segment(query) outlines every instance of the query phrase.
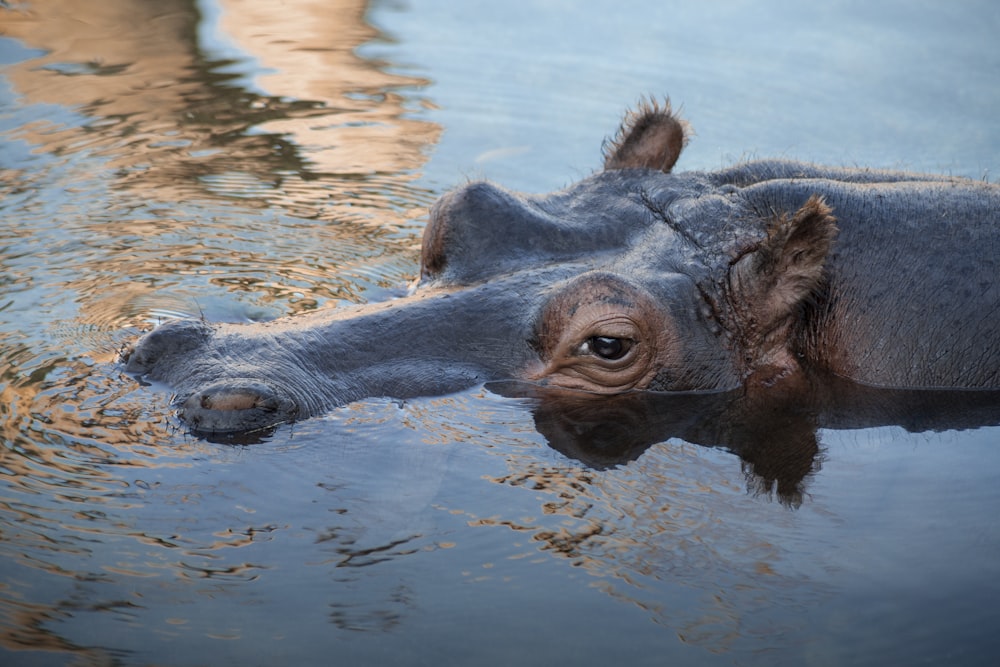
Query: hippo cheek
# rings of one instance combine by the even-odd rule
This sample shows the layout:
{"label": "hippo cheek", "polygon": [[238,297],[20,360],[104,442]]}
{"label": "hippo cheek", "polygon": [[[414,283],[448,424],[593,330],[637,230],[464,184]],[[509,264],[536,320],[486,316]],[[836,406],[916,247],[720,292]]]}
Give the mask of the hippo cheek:
{"label": "hippo cheek", "polygon": [[243,433],[262,430],[295,420],[299,413],[299,407],[294,400],[267,384],[255,381],[227,380],[199,390],[187,398],[181,406],[180,415],[196,432],[204,434],[218,434]]}

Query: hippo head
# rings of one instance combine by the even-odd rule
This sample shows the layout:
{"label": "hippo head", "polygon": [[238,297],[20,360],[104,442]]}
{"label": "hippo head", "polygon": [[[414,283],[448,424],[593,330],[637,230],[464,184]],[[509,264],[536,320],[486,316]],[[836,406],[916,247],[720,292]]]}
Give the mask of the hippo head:
{"label": "hippo head", "polygon": [[408,397],[453,391],[491,380],[512,379],[600,396],[640,390],[661,392],[729,389],[742,385],[769,385],[798,371],[795,341],[802,337],[802,307],[822,292],[825,261],[837,230],[830,210],[818,197],[805,197],[791,205],[748,195],[743,183],[723,182],[714,173],[670,173],[687,139],[687,126],[665,105],[648,103],[626,117],[616,138],[606,144],[603,170],[559,192],[539,196],[517,194],[487,182],[470,182],[443,196],[431,210],[422,245],[421,282],[411,296],[390,302],[298,316],[264,324],[228,325],[191,321],[168,322],[145,336],[125,355],[128,371],[174,386],[184,419],[197,431],[213,433],[247,431],[307,416],[368,396]]}
{"label": "hippo head", "polygon": [[792,211],[773,211],[759,201],[748,201],[739,186],[714,183],[710,174],[692,173],[677,175],[670,173],[687,141],[688,127],[668,107],[649,102],[627,116],[614,140],[605,143],[605,170],[563,191],[540,196],[519,195],[487,182],[472,182],[445,195],[433,206],[422,245],[422,282],[424,286],[465,286],[559,267],[519,318],[531,325],[530,345],[537,356],[517,374],[521,379],[600,394],[615,394],[631,390],[680,391],[730,389],[749,379],[769,383],[798,369],[791,340],[803,305],[818,293],[824,276],[824,264],[837,230],[831,211],[819,197],[810,197]]}

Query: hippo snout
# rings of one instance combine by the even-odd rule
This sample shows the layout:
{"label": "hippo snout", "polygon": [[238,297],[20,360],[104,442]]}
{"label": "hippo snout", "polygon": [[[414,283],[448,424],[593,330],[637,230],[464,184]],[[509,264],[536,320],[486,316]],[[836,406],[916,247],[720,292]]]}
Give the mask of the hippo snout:
{"label": "hippo snout", "polygon": [[[260,431],[296,419],[300,414],[301,408],[289,391],[282,390],[272,383],[255,378],[224,377],[233,364],[212,345],[218,346],[218,326],[199,320],[174,320],[165,323],[145,335],[122,355],[126,371],[149,380],[165,381],[177,386],[183,396],[188,391],[193,391],[180,401],[179,416],[189,424],[193,431],[209,436]],[[188,381],[178,381],[178,375]]]}
{"label": "hippo snout", "polygon": [[191,427],[193,431],[206,435],[219,434],[246,433],[265,429],[294,420],[299,415],[299,407],[293,399],[266,383],[250,380],[229,379],[199,390],[188,397],[181,406],[180,415]]}

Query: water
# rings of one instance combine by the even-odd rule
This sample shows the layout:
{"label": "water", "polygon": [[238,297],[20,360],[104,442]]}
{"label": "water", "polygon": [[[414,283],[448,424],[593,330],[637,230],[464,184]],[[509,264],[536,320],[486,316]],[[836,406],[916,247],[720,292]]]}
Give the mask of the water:
{"label": "water", "polygon": [[145,327],[175,315],[245,322],[394,296],[414,278],[426,207],[451,185],[479,176],[534,193],[561,187],[598,167],[600,140],[613,132],[623,109],[644,94],[670,94],[698,131],[678,168],[714,168],[748,156],[779,156],[995,179],[1000,135],[997,124],[1000,10],[991,3],[724,3],[412,2],[105,1],[96,5],[42,0],[0,7],[0,662],[5,665],[450,664],[605,664],[990,664],[1000,645],[1000,521],[998,427],[906,429],[848,416],[818,433],[818,451],[804,450],[806,474],[790,494],[763,482],[751,464],[676,424],[649,426],[650,443],[596,462],[558,438],[558,422],[531,400],[480,387],[452,396],[397,402],[377,398],[283,429],[258,446],[232,447],[191,438],[172,415],[168,390],[140,387],[115,364],[116,351]]}

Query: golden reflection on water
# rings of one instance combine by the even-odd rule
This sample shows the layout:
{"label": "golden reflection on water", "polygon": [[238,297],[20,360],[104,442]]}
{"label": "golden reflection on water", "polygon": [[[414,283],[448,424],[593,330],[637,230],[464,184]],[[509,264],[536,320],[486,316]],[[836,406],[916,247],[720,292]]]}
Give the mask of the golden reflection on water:
{"label": "golden reflection on water", "polygon": [[221,25],[225,32],[246,51],[255,54],[264,73],[256,77],[256,82],[274,97],[321,101],[337,109],[335,116],[326,119],[296,118],[265,121],[258,127],[262,131],[294,136],[296,145],[304,148],[311,168],[321,172],[368,175],[374,172],[403,172],[420,166],[426,147],[436,142],[440,130],[436,125],[402,117],[404,98],[392,92],[401,86],[425,86],[426,81],[388,73],[355,54],[356,46],[378,37],[377,32],[364,22],[365,3],[358,0],[331,2],[316,0],[300,4],[293,13],[277,3],[256,3],[249,0],[223,0]]}
{"label": "golden reflection on water", "polygon": [[[46,160],[7,165],[11,176],[4,181],[9,206],[18,206],[23,222],[2,231],[21,240],[34,257],[52,260],[55,282],[69,260],[74,264],[60,284],[85,302],[78,328],[95,325],[106,335],[159,309],[193,316],[199,308],[184,292],[184,276],[203,275],[221,290],[248,294],[266,309],[255,315],[264,318],[315,308],[330,300],[360,301],[359,284],[383,288],[405,284],[416,264],[415,231],[433,195],[410,186],[441,130],[436,124],[412,117],[415,91],[427,82],[395,73],[356,54],[357,48],[378,35],[364,20],[365,2],[346,0],[318,3],[221,3],[219,27],[246,54],[245,63],[228,63],[213,55],[210,37],[199,37],[199,12],[194,2],[103,1],[98,8],[75,2],[54,0],[32,3],[5,14],[4,33],[45,54],[11,65],[4,71],[21,106],[42,112],[8,134]],[[6,276],[27,285],[37,268],[0,257]],[[76,247],[55,248],[46,237],[56,226]],[[252,72],[253,86],[226,72],[234,67]]]}
{"label": "golden reflection on water", "polygon": [[[17,94],[33,104],[55,104],[84,113],[90,120],[81,127],[65,127],[43,120],[20,128],[19,137],[56,155],[84,152],[105,158],[108,170],[116,171],[117,183],[167,204],[182,201],[214,177],[238,185],[240,175],[256,185],[247,193],[293,209],[317,212],[306,193],[330,199],[342,194],[358,206],[353,189],[312,191],[310,182],[320,176],[341,178],[354,187],[362,175],[369,191],[409,180],[424,161],[426,148],[435,143],[441,129],[435,124],[406,117],[405,98],[392,91],[426,84],[422,80],[387,72],[356,54],[357,47],[378,35],[364,20],[365,3],[358,0],[304,3],[220,2],[222,29],[257,62],[255,80],[263,95],[230,84],[196,38],[199,16],[194,3],[177,0],[153,3],[118,0],[91,5],[65,0],[45,0],[5,15],[5,34],[47,54],[9,67],[7,75]],[[371,182],[371,174],[393,175],[393,182]]]}
{"label": "golden reflection on water", "polygon": [[[38,0],[0,9],[1,34],[39,52],[2,70],[20,114],[2,139],[18,149],[0,163],[0,283],[7,292],[0,302],[0,466],[0,550],[5,563],[38,575],[0,587],[0,643],[9,648],[74,652],[99,664],[107,655],[50,630],[90,611],[126,614],[149,604],[139,596],[98,601],[80,600],[82,586],[140,579],[185,581],[203,591],[205,581],[219,589],[256,580],[268,568],[237,554],[267,542],[282,524],[249,522],[240,513],[220,519],[206,535],[193,526],[178,534],[156,532],[171,512],[149,502],[198,511],[213,496],[253,497],[249,489],[192,483],[188,492],[159,485],[158,476],[171,469],[194,470],[198,459],[218,452],[175,431],[166,400],[137,395],[135,383],[110,365],[119,346],[142,325],[168,315],[197,316],[207,291],[231,296],[207,301],[210,316],[263,320],[340,300],[363,301],[362,290],[403,286],[416,269],[416,233],[432,194],[412,185],[441,129],[414,112],[431,105],[418,91],[427,82],[387,70],[386,65],[358,56],[358,47],[380,36],[365,20],[366,3],[356,0],[266,3],[220,1],[217,30],[243,55],[229,63],[216,53],[196,2]],[[357,563],[376,556],[379,549],[352,547],[336,556]],[[46,582],[46,576],[75,582],[68,593]],[[121,550],[116,561],[101,560],[112,544]],[[187,619],[172,618],[164,629],[187,625]],[[224,626],[208,635],[229,636]],[[242,293],[253,300],[237,308]]]}

